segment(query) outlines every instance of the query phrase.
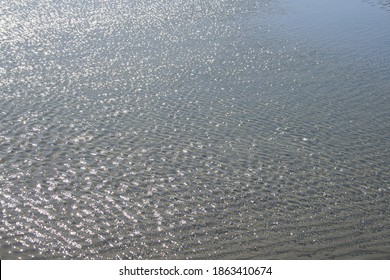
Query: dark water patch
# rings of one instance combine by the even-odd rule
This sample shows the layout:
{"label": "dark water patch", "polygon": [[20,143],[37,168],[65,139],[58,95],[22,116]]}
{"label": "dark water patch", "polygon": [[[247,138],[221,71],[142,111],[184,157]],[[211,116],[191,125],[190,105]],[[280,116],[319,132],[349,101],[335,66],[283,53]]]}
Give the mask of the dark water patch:
{"label": "dark water patch", "polygon": [[299,40],[316,48],[327,48],[334,54],[339,53],[343,51],[348,54],[357,58],[361,57],[364,59],[370,58],[379,61],[388,60],[389,54],[389,45],[390,35],[388,30],[389,21],[388,14],[378,9],[368,7],[367,3],[351,0],[318,2],[312,1],[299,0],[297,1],[286,1],[286,16],[277,17],[277,22],[282,23],[286,33],[293,36],[298,36]]}
{"label": "dark water patch", "polygon": [[379,7],[387,11],[390,11],[390,1],[386,0],[378,0],[374,1],[366,1],[373,6]]}

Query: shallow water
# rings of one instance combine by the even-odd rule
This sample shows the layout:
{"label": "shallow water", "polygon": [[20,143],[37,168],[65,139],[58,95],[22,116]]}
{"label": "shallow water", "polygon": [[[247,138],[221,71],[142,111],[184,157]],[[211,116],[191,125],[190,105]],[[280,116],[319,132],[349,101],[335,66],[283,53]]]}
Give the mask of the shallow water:
{"label": "shallow water", "polygon": [[1,259],[176,259],[243,259],[250,258],[269,259],[390,258],[390,145],[390,27],[390,15],[387,1],[299,1],[246,0],[62,1],[0,1],[0,147]]}

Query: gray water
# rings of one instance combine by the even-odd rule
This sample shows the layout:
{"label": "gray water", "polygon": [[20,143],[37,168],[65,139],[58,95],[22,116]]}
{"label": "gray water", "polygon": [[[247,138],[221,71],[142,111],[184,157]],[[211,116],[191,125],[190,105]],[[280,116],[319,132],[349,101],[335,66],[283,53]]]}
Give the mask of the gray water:
{"label": "gray water", "polygon": [[390,259],[390,18],[389,1],[361,0],[320,1],[308,0],[150,0],[84,1],[68,0],[2,1],[0,5],[0,255],[1,259],[263,259]]}

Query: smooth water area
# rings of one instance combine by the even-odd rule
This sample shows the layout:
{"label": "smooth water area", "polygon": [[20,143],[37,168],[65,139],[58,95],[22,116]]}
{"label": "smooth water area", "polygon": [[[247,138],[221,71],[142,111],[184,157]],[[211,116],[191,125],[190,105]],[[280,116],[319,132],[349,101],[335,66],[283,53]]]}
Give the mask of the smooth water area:
{"label": "smooth water area", "polygon": [[290,0],[123,0],[111,1],[41,0],[21,1],[1,0],[0,8],[0,259],[240,259],[390,259],[390,3],[384,0],[342,0],[338,1]]}

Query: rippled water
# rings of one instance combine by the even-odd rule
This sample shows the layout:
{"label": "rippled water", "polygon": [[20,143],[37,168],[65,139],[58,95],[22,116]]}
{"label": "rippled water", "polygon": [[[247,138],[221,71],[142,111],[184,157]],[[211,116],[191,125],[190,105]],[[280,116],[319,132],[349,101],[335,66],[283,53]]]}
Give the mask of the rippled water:
{"label": "rippled water", "polygon": [[363,1],[359,0],[321,1],[231,0],[145,0],[92,1],[58,0],[13,1],[1,0],[0,5],[0,182],[1,223],[0,259],[34,258],[45,259],[182,259],[251,258],[274,259],[309,258],[390,258],[390,99],[390,17],[388,1]]}

